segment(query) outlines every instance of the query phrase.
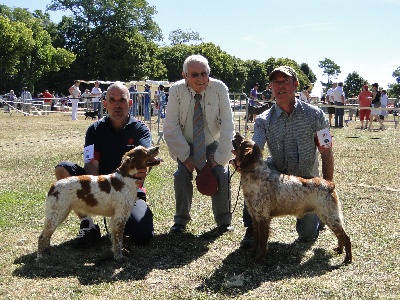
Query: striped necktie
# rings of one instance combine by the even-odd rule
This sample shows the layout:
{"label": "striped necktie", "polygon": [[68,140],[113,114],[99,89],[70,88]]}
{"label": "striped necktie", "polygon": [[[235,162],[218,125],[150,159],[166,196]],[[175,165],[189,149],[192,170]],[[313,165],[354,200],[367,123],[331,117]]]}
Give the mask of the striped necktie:
{"label": "striped necktie", "polygon": [[206,163],[206,148],[205,144],[204,123],[203,116],[200,101],[202,97],[199,93],[194,96],[195,100],[195,105],[193,119],[193,139],[194,157],[194,161],[195,165],[198,170],[202,170]]}

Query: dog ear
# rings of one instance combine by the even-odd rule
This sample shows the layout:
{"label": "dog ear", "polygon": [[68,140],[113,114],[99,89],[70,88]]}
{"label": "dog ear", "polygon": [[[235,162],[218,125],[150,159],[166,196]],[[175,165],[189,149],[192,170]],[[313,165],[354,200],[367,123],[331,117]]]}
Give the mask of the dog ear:
{"label": "dog ear", "polygon": [[239,154],[240,152],[240,159],[239,157],[240,163],[240,168],[243,170],[247,169],[253,165],[254,164],[253,153],[253,146],[250,141],[246,141],[245,139],[240,145],[240,149]]}

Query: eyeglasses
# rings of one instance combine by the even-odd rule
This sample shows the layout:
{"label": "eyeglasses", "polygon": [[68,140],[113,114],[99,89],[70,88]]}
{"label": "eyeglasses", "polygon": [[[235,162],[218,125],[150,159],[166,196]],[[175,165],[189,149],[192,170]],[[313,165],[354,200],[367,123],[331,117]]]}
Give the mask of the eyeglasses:
{"label": "eyeglasses", "polygon": [[[202,77],[207,77],[209,75],[208,72],[203,72],[199,73],[196,72],[192,73],[190,75],[191,78],[196,78],[201,76]],[[188,73],[185,74],[188,75]]]}
{"label": "eyeglasses", "polygon": [[291,79],[290,81],[289,78],[285,78],[285,79],[280,81],[278,80],[273,80],[272,83],[274,86],[284,85],[287,85],[291,83]]}

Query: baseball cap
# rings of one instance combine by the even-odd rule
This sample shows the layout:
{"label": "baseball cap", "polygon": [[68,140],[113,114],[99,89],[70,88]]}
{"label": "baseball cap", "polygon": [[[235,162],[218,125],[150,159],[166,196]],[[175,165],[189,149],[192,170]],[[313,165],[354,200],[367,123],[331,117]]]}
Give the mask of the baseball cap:
{"label": "baseball cap", "polygon": [[276,73],[281,72],[289,76],[294,78],[294,80],[297,80],[297,74],[293,68],[288,66],[281,66],[276,68],[270,73],[269,78],[269,79],[271,82],[272,78]]}

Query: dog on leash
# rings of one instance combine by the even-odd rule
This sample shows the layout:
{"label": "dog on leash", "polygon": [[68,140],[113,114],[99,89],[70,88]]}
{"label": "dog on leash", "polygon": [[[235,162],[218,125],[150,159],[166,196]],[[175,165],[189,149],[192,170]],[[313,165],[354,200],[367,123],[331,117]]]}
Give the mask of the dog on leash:
{"label": "dog on leash", "polygon": [[232,142],[234,150],[232,152],[235,156],[232,162],[236,167],[241,176],[241,186],[244,198],[253,222],[253,230],[254,242],[253,251],[257,259],[261,260],[265,257],[270,228],[271,218],[287,215],[301,217],[308,212],[315,212],[319,217],[333,232],[338,240],[338,247],[334,249],[340,255],[345,248],[345,254],[344,265],[352,262],[351,242],[343,227],[341,203],[340,202],[333,183],[318,177],[306,179],[300,177],[282,174],[269,168],[267,164],[263,159],[261,149],[252,141],[245,138],[237,133]]}
{"label": "dog on leash", "polygon": [[97,117],[98,113],[97,109],[96,111],[87,111],[84,113],[85,119],[86,120],[89,116],[92,120],[95,119]]}
{"label": "dog on leash", "polygon": [[56,229],[67,217],[72,209],[78,216],[87,215],[98,215],[111,218],[110,223],[110,227],[112,246],[112,250],[114,254],[114,259],[118,260],[123,257],[122,251],[123,235],[125,224],[134,206],[138,188],[135,181],[141,179],[135,176],[139,169],[143,169],[160,164],[161,160],[155,157],[159,154],[159,147],[154,147],[147,149],[142,146],[138,146],[124,154],[120,167],[113,174],[96,176],[86,175],[69,177],[55,182],[51,187],[46,198],[44,228],[38,239],[38,243],[37,260],[39,261],[42,257],[44,250],[50,246],[50,238]]}
{"label": "dog on leash", "polygon": [[253,119],[253,115],[258,115],[262,113],[268,109],[274,104],[270,102],[267,103],[261,106],[249,106],[247,107],[248,111],[248,121],[251,122],[256,121],[254,120]]}

